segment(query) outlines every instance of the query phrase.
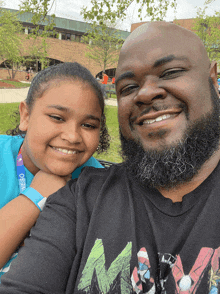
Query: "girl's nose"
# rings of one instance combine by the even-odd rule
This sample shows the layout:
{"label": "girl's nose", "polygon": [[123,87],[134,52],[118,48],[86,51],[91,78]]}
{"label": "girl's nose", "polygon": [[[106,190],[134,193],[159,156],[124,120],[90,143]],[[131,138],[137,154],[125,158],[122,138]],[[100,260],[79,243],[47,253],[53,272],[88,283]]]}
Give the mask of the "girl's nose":
{"label": "girl's nose", "polygon": [[71,125],[71,126],[67,127],[69,128],[65,127],[65,129],[61,134],[62,141],[63,140],[65,140],[72,144],[77,144],[82,143],[83,140],[82,139],[81,133],[79,128]]}

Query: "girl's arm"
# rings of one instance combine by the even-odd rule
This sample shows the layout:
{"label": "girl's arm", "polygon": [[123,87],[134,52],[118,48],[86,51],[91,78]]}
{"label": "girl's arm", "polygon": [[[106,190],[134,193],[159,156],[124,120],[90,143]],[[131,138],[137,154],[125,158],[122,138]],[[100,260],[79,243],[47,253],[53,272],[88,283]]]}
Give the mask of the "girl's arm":
{"label": "girl's arm", "polygon": [[[21,195],[11,201],[0,210],[0,268],[8,261],[10,257],[15,251],[21,242],[23,241],[27,234],[35,223],[40,213],[40,211],[34,203],[24,195]],[[47,174],[40,171],[35,176],[30,186],[30,187],[34,188],[45,197],[47,197],[58,190],[66,184],[66,179],[51,174]]]}
{"label": "girl's arm", "polygon": [[75,242],[76,238],[75,228],[76,224],[75,207],[75,201],[71,185],[72,181],[58,191],[49,198],[43,211],[40,215],[35,226],[31,229],[31,237],[25,240],[25,246],[20,249],[18,256],[12,263],[9,272],[2,276],[2,282],[0,285],[0,293],[9,294],[22,294],[26,293],[35,294],[39,293],[46,294],[52,293],[55,294],[64,294],[69,275],[76,250]]}

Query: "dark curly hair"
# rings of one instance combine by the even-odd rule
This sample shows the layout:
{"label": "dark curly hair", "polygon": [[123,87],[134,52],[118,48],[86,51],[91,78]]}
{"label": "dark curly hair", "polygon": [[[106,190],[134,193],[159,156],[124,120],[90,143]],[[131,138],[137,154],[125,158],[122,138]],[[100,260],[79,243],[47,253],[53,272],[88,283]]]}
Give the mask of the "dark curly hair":
{"label": "dark curly hair", "polygon": [[[27,97],[25,101],[28,107],[30,114],[36,100],[37,99],[42,97],[44,92],[48,89],[55,80],[67,80],[67,79],[81,82],[86,83],[91,86],[98,98],[102,113],[101,119],[100,138],[99,145],[96,152],[100,153],[107,150],[109,146],[110,137],[107,130],[106,121],[104,110],[105,103],[104,102],[104,93],[101,86],[98,82],[92,75],[89,70],[84,67],[76,62],[73,63],[69,62],[59,64],[57,65],[51,66],[39,72],[34,78],[29,89]],[[21,131],[19,128],[19,111],[16,111],[13,115],[14,119],[16,119],[18,125],[13,129],[6,132],[9,135],[19,135],[25,137],[26,132]]]}

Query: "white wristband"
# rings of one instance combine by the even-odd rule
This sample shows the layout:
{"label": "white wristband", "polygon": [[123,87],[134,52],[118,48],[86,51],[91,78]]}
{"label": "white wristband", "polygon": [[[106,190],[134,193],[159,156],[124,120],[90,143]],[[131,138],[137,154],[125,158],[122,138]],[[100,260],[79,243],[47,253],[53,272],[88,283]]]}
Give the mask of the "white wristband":
{"label": "white wristband", "polygon": [[41,211],[42,211],[45,205],[47,198],[42,196],[40,193],[33,188],[31,187],[29,187],[25,189],[21,194],[25,196],[31,200],[39,209]]}

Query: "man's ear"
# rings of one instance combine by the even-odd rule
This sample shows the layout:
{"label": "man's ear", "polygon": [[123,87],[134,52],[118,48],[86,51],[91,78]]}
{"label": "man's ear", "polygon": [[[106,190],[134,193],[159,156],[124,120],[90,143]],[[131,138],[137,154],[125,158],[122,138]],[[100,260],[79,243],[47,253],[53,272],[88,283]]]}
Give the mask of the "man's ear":
{"label": "man's ear", "polygon": [[20,121],[19,128],[21,131],[27,131],[28,127],[29,118],[29,114],[28,107],[25,101],[22,101],[19,106],[20,117]]}
{"label": "man's ear", "polygon": [[218,79],[217,74],[217,63],[216,61],[212,61],[210,68],[210,76],[217,91],[218,93],[218,86],[219,88],[217,80]]}

